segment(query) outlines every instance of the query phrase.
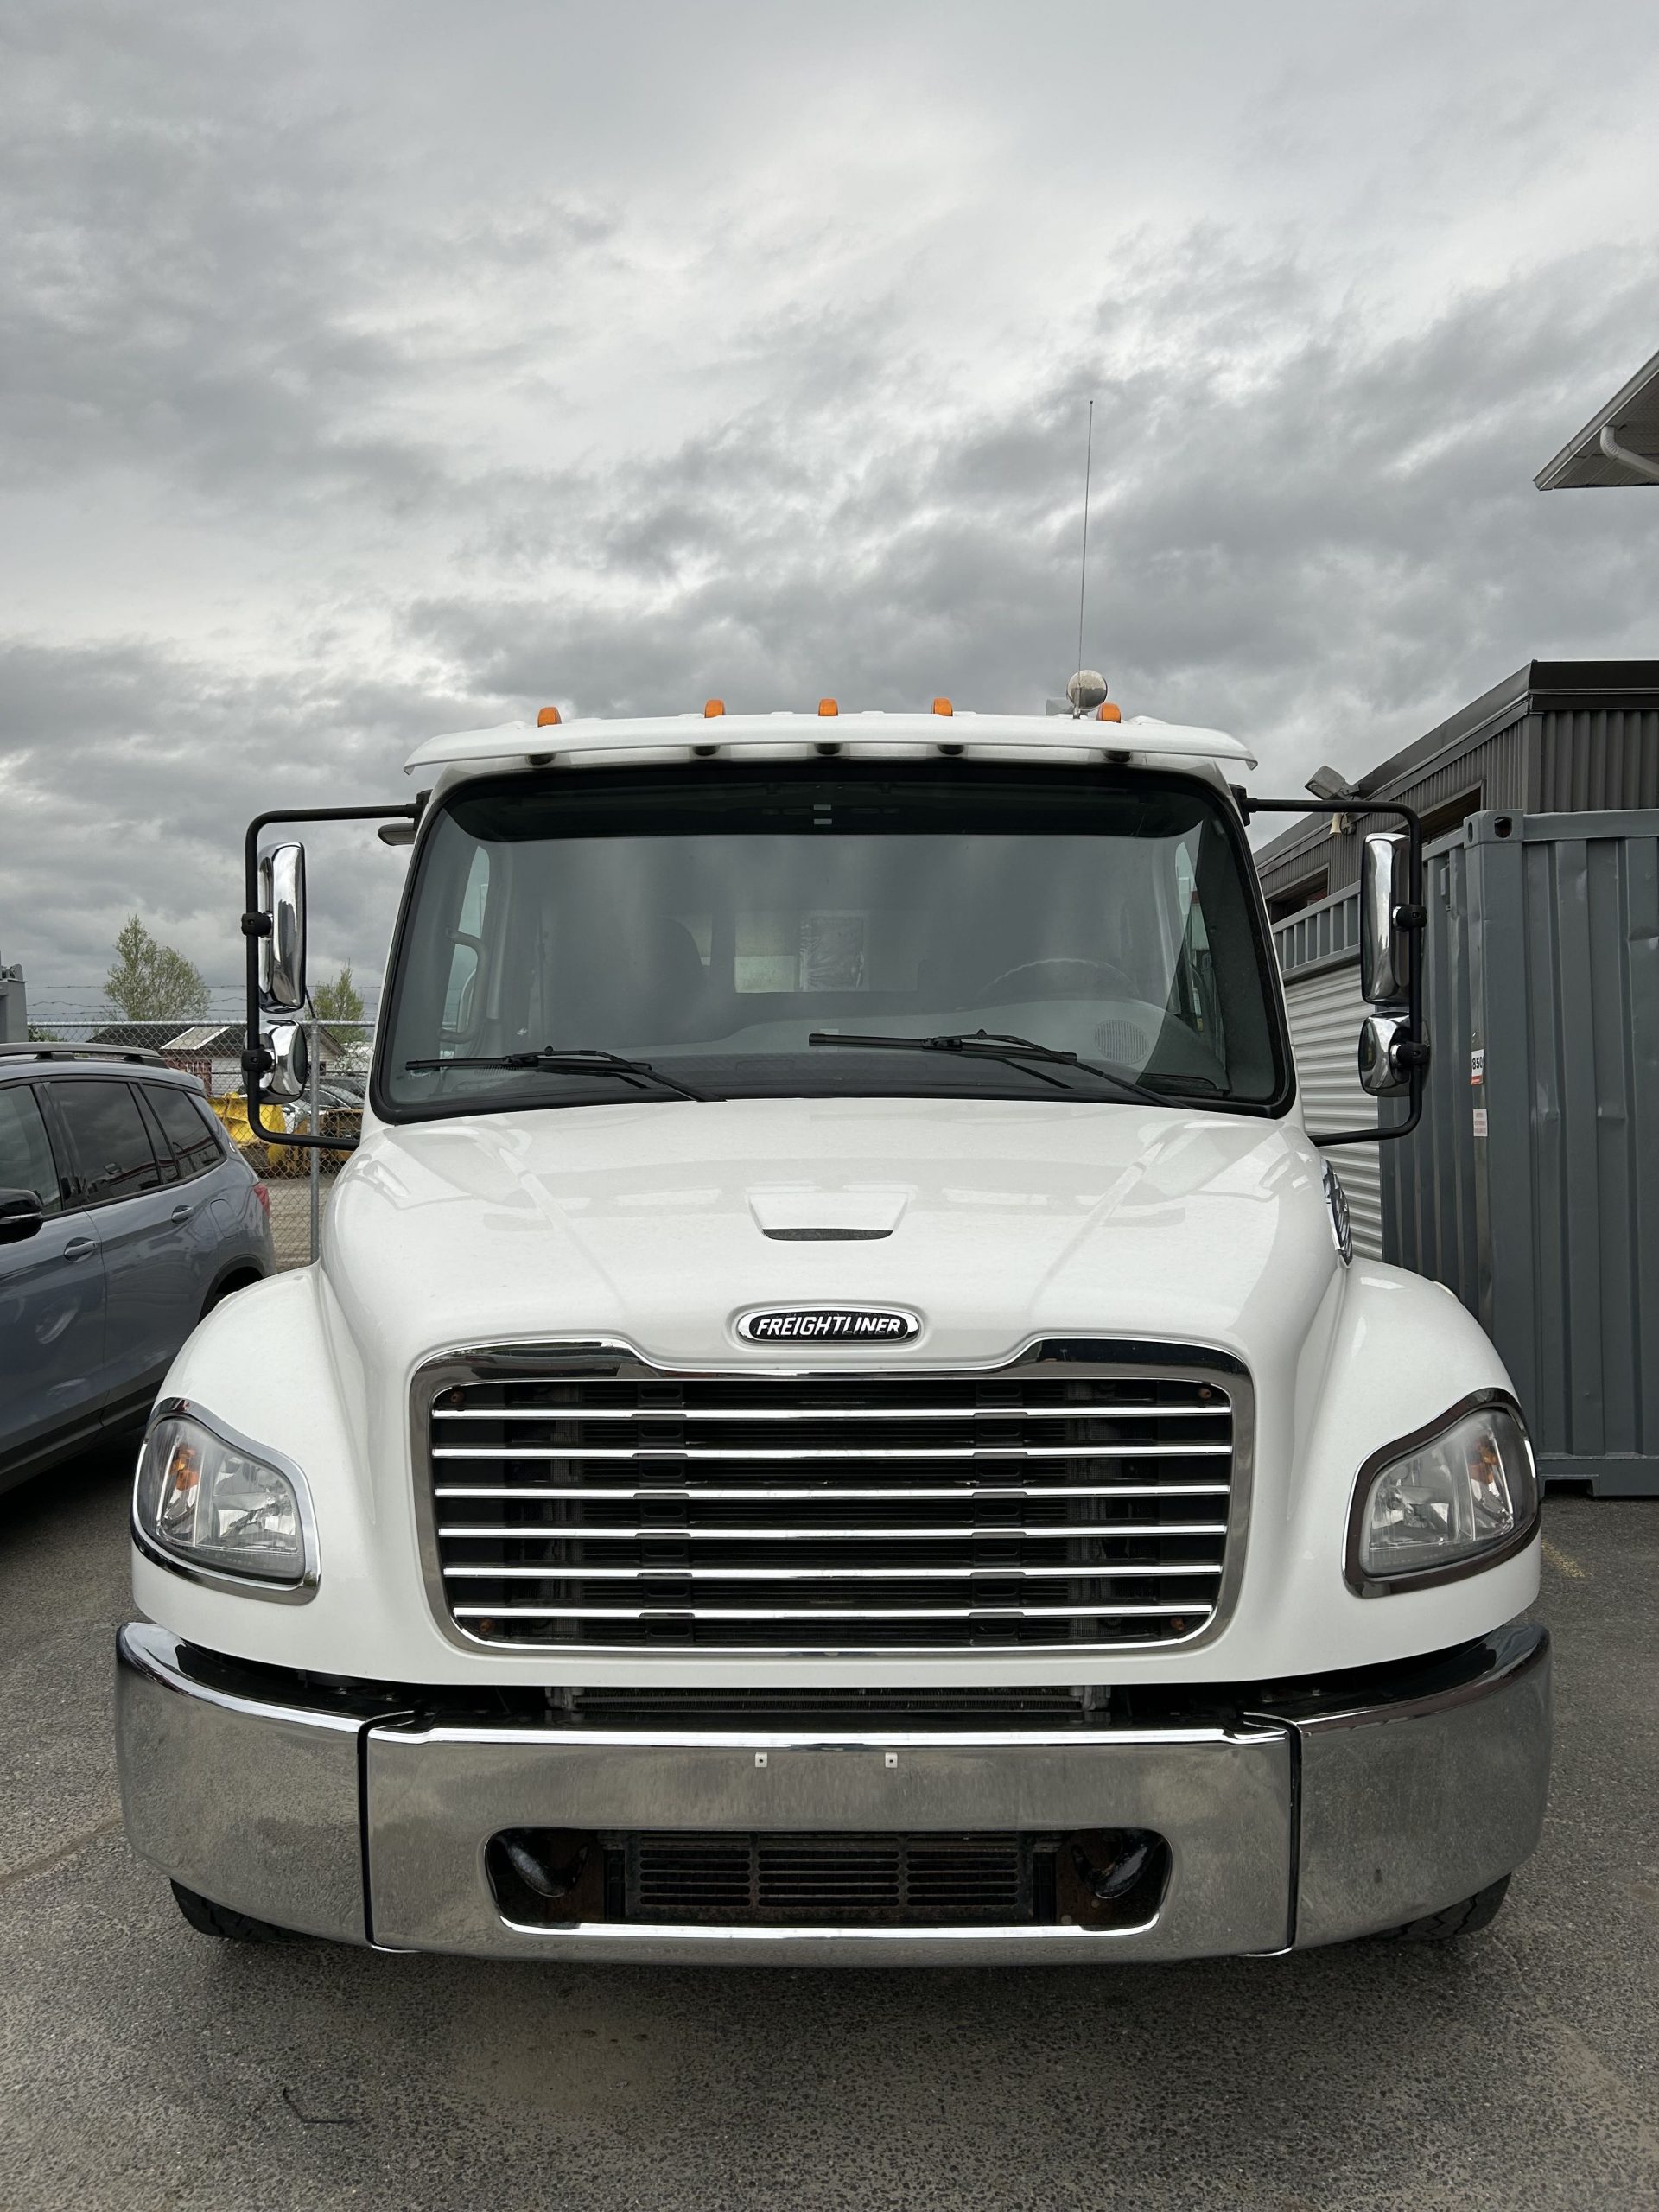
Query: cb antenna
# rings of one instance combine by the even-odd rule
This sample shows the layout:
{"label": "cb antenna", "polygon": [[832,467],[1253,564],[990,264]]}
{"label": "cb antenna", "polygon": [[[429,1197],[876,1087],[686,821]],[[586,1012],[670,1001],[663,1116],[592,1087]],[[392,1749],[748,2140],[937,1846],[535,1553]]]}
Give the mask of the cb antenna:
{"label": "cb antenna", "polygon": [[1094,404],[1092,397],[1088,404],[1084,493],[1083,514],[1077,635],[1077,668],[1082,670],[1084,621],[1088,532],[1092,453],[1092,420]]}
{"label": "cb antenna", "polygon": [[[1088,529],[1091,480],[1093,398],[1089,401],[1078,607],[1077,671],[1066,685],[1066,703],[1074,720],[1101,708],[1109,695],[1106,681],[1097,671],[1082,666],[1086,596]],[[1060,702],[1051,702],[1051,711],[1065,711]]]}

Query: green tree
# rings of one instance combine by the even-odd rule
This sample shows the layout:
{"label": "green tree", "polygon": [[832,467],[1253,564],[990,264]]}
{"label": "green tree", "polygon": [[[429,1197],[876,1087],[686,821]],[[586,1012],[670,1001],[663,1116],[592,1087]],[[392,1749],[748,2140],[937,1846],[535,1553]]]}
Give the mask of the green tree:
{"label": "green tree", "polygon": [[111,1007],[126,1020],[200,1020],[207,1014],[211,989],[198,968],[177,950],[156,940],[136,913],[121,930],[117,943],[118,959],[108,973],[105,992]]}
{"label": "green tree", "polygon": [[314,1012],[320,1020],[350,1025],[361,1024],[364,1019],[364,999],[353,983],[352,968],[348,962],[336,976],[314,986],[310,993]]}

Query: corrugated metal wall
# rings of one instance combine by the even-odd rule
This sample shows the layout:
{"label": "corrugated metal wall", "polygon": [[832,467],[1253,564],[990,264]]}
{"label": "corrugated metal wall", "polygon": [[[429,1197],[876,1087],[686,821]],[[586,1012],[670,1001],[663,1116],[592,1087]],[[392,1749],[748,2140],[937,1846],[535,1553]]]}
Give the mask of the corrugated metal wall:
{"label": "corrugated metal wall", "polygon": [[[1358,965],[1352,963],[1327,969],[1287,986],[1287,1001],[1306,1127],[1312,1135],[1371,1125],[1376,1122],[1376,1101],[1361,1090],[1357,1073],[1357,1043],[1365,1006],[1360,995]],[[1357,1145],[1338,1148],[1329,1155],[1348,1196],[1355,1251],[1371,1258],[1383,1257],[1379,1147]]]}
{"label": "corrugated metal wall", "polygon": [[[1357,1080],[1357,1050],[1360,1024],[1366,1008],[1360,996],[1357,946],[1358,901],[1356,891],[1322,902],[1274,926],[1274,936],[1285,979],[1287,1004],[1306,1124],[1312,1134],[1368,1126],[1377,1119],[1376,1102],[1363,1090]],[[1349,1198],[1355,1249],[1368,1257],[1382,1258],[1380,1147],[1361,1145],[1342,1147],[1330,1155]]]}
{"label": "corrugated metal wall", "polygon": [[1524,817],[1484,812],[1468,826],[1468,840],[1436,854],[1429,881],[1428,1017],[1435,1052],[1424,1124],[1413,1138],[1382,1147],[1387,1255],[1447,1283],[1489,1328],[1516,1382],[1547,1478],[1586,1481],[1600,1495],[1659,1494],[1659,811]]}
{"label": "corrugated metal wall", "polygon": [[[1528,805],[1529,746],[1537,725],[1576,719],[1567,715],[1519,716],[1473,747],[1451,750],[1443,762],[1428,765],[1368,796],[1400,801],[1426,816],[1471,791],[1479,791],[1481,809],[1521,810]],[[1306,846],[1299,848],[1294,861],[1280,856],[1262,874],[1269,895],[1323,865],[1326,869],[1329,897],[1357,887],[1362,839],[1357,828],[1331,837],[1323,820],[1312,830]],[[1583,720],[1638,722],[1643,716],[1603,715]],[[1358,825],[1383,829],[1399,826],[1382,818],[1368,826],[1357,816]],[[1606,804],[1635,804],[1623,799],[1608,799]],[[1644,717],[1659,726],[1659,715]],[[1563,798],[1561,805],[1584,803]]]}
{"label": "corrugated metal wall", "polygon": [[1533,811],[1659,808],[1659,709],[1622,710],[1546,710],[1531,718],[1535,728],[1529,747],[1532,761],[1531,787],[1525,800],[1488,799],[1488,805],[1525,804]]}

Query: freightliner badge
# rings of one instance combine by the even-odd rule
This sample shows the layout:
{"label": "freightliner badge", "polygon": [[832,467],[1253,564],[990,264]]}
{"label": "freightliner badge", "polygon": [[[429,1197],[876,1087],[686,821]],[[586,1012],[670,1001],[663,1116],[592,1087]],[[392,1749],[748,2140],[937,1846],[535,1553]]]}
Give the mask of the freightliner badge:
{"label": "freightliner badge", "polygon": [[741,1338],[752,1343],[839,1342],[891,1343],[909,1340],[919,1334],[921,1324],[917,1314],[902,1309],[813,1306],[756,1308],[742,1314],[737,1321],[737,1332]]}

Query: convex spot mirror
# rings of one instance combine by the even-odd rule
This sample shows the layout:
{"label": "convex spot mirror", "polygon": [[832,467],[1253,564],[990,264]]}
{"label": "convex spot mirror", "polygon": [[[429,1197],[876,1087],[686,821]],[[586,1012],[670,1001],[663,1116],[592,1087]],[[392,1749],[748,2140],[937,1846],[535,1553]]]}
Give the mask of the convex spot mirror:
{"label": "convex spot mirror", "polygon": [[295,842],[268,849],[259,859],[259,903],[261,912],[270,918],[270,931],[259,940],[259,980],[262,1003],[269,1009],[294,1013],[304,1005],[306,995],[305,856],[303,845]]}
{"label": "convex spot mirror", "polygon": [[1410,903],[1408,840],[1403,833],[1370,833],[1363,840],[1359,918],[1361,995],[1373,1006],[1402,1004],[1409,996],[1412,950],[1411,932],[1397,925],[1395,914]]}
{"label": "convex spot mirror", "polygon": [[34,1192],[0,1188],[0,1243],[17,1243],[34,1236],[41,1228],[45,1217],[41,1201]]}
{"label": "convex spot mirror", "polygon": [[303,1097],[309,1076],[308,1046],[305,1028],[301,1023],[290,1021],[276,1023],[263,1039],[264,1045],[271,1062],[263,1083],[268,1096],[283,1102],[293,1102]]}
{"label": "convex spot mirror", "polygon": [[1409,1088],[1410,1069],[1403,1065],[1400,1046],[1410,1038],[1408,1025],[1402,1018],[1376,1012],[1367,1016],[1362,1025],[1358,1046],[1357,1062],[1360,1084],[1367,1093],[1378,1096],[1397,1094]]}

